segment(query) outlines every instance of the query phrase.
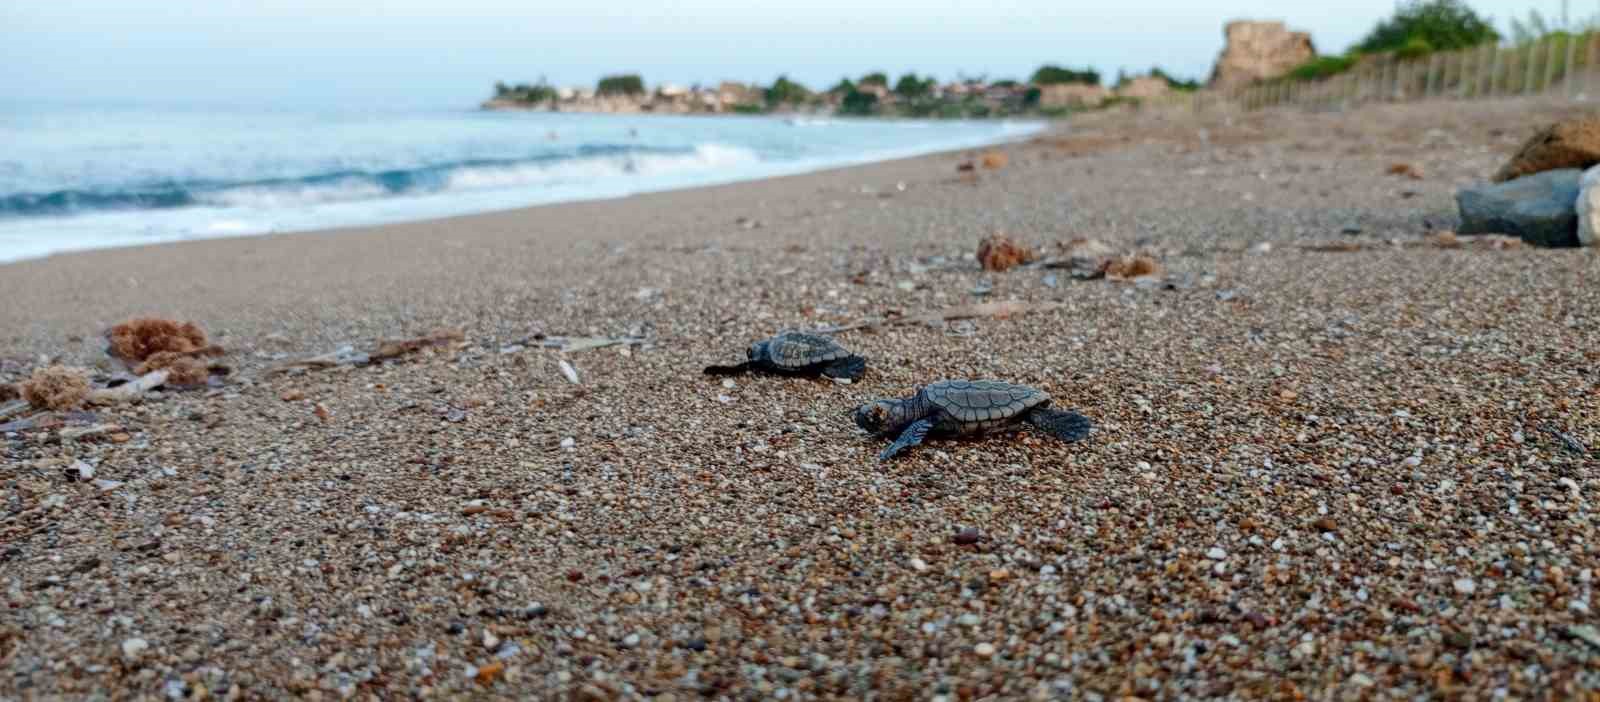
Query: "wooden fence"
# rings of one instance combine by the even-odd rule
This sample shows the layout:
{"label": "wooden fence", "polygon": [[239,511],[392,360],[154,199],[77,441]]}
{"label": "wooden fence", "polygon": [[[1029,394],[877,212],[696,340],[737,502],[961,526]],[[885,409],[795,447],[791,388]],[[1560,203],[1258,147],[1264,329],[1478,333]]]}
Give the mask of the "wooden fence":
{"label": "wooden fence", "polygon": [[1581,34],[1551,34],[1537,41],[1515,46],[1492,44],[1451,52],[1436,52],[1406,59],[1392,53],[1363,56],[1345,72],[1321,79],[1301,80],[1288,77],[1261,82],[1225,92],[1207,91],[1175,95],[1157,101],[1165,105],[1201,111],[1215,107],[1256,110],[1286,105],[1312,109],[1340,109],[1367,103],[1449,99],[1464,100],[1533,95],[1590,101],[1600,94],[1600,32],[1591,31]]}

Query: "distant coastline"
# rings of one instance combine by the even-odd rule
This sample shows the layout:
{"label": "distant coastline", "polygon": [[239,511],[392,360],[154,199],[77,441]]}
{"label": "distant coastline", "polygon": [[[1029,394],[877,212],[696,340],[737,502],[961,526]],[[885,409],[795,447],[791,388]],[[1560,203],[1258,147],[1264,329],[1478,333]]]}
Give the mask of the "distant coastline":
{"label": "distant coastline", "polygon": [[724,80],[716,86],[684,86],[665,83],[648,90],[638,74],[614,75],[601,79],[595,87],[553,87],[544,83],[511,85],[497,83],[494,96],[482,104],[481,109],[614,114],[782,114],[935,119],[957,119],[1061,116],[1072,112],[1156,99],[1199,89],[1198,82],[1175,79],[1158,68],[1137,76],[1119,75],[1111,87],[1101,85],[1101,76],[1092,69],[1076,70],[1049,65],[1040,67],[1028,81],[969,79],[943,83],[910,72],[892,83],[884,73],[870,73],[855,80],[845,79],[827,90],[814,91],[783,76],[767,87]]}

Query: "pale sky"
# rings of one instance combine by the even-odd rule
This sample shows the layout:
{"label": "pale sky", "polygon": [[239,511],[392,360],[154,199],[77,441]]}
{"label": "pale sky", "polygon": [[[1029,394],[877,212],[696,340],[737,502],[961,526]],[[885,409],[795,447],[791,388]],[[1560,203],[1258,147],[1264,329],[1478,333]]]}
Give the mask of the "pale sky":
{"label": "pale sky", "polygon": [[[1320,52],[1340,52],[1393,10],[1393,0],[1289,3],[1278,0],[1099,0],[1089,3],[1072,0],[897,0],[873,3],[856,0],[659,0],[655,1],[379,0],[0,0],[0,100],[199,102],[253,105],[324,105],[471,106],[487,96],[496,80],[590,85],[605,72],[638,71],[648,83],[714,83],[721,79],[768,82],[782,72],[817,89],[876,68],[895,75],[911,70],[949,80],[960,74],[1023,78],[1042,62],[1095,67],[1109,78],[1120,68],[1143,70],[1156,63],[1183,77],[1204,77],[1221,46],[1223,22],[1234,18],[1279,19],[1311,34]],[[1561,0],[1468,0],[1504,31],[1508,19],[1535,9],[1558,18]],[[1576,0],[1573,16],[1595,15],[1598,0]]]}

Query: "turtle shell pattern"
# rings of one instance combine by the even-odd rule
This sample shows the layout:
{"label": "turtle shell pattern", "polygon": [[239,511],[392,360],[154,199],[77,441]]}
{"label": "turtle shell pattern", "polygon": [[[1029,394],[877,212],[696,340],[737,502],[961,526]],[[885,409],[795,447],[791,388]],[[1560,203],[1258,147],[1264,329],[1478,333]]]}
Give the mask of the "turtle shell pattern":
{"label": "turtle shell pattern", "polygon": [[778,335],[772,338],[767,345],[767,361],[780,370],[797,371],[850,357],[852,353],[837,343],[830,337],[813,334],[793,332]]}
{"label": "turtle shell pattern", "polygon": [[1016,425],[1031,410],[1048,404],[1052,397],[1046,392],[1030,387],[995,381],[946,380],[927,385],[921,392],[927,402],[943,413],[935,428],[942,433],[975,434],[1009,428]]}

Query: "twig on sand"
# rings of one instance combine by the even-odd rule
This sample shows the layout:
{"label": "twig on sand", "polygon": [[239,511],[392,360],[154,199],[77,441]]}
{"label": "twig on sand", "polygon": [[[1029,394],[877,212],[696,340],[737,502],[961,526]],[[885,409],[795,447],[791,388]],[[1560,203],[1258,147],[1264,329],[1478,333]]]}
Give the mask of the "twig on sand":
{"label": "twig on sand", "polygon": [[930,313],[915,315],[868,319],[847,324],[814,329],[813,333],[834,334],[863,329],[924,324],[935,324],[949,321],[979,318],[1006,318],[1027,313],[1047,311],[1064,307],[1064,302],[1044,302],[1034,303],[1015,301],[998,301],[954,306]]}
{"label": "twig on sand", "polygon": [[31,404],[23,399],[0,404],[0,421],[15,415],[21,414],[30,408]]}
{"label": "twig on sand", "polygon": [[166,369],[161,369],[143,375],[129,382],[116,387],[93,390],[88,394],[87,401],[92,404],[115,404],[136,399],[149,391],[161,386],[167,382],[170,372]]}
{"label": "twig on sand", "polygon": [[647,339],[642,337],[563,337],[557,336],[531,340],[528,344],[557,349],[565,353],[573,353],[619,345],[630,346],[640,345],[647,343]]}

